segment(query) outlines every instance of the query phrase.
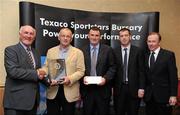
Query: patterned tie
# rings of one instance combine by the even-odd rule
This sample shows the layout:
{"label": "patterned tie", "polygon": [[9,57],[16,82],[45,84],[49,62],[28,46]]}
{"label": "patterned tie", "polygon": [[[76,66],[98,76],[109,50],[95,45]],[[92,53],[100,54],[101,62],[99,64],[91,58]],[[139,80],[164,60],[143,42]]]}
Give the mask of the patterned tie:
{"label": "patterned tie", "polygon": [[35,65],[31,54],[31,50],[30,47],[27,47],[27,52],[31,65],[32,63],[33,68],[35,68]]}
{"label": "patterned tie", "polygon": [[150,58],[150,67],[152,67],[155,62],[155,57],[154,56],[155,52],[152,52]]}
{"label": "patterned tie", "polygon": [[124,56],[123,69],[123,81],[126,82],[127,80],[127,48],[122,49],[124,50]]}
{"label": "patterned tie", "polygon": [[96,76],[96,54],[97,56],[96,51],[96,47],[93,47],[93,50],[91,58],[91,76]]}

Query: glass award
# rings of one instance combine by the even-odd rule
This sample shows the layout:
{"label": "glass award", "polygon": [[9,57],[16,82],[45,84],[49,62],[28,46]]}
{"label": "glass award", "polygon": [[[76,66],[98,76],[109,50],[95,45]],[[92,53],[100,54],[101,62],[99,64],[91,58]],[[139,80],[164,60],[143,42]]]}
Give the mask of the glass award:
{"label": "glass award", "polygon": [[63,81],[64,80],[64,76],[66,76],[66,72],[65,59],[50,59],[46,60],[48,61],[48,76],[51,81],[53,79],[58,81],[59,83]]}

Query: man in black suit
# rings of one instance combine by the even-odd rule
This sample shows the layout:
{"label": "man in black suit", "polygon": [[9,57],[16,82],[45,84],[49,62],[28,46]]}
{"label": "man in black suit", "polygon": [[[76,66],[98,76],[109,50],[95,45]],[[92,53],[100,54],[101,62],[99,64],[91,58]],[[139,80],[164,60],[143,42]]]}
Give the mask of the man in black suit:
{"label": "man in black suit", "polygon": [[144,86],[145,82],[144,69],[144,58],[142,50],[141,50],[137,47],[132,45],[131,42],[131,33],[129,29],[125,28],[124,28],[119,31],[120,42],[120,46],[114,49],[115,53],[117,69],[116,75],[114,78],[114,84],[113,82],[114,88],[113,86],[114,91],[113,94],[114,98],[114,102],[115,114],[118,115],[128,115],[138,115],[138,111],[140,100],[144,95]]}
{"label": "man in black suit", "polygon": [[[110,84],[112,79],[113,79],[115,71],[115,64],[113,51],[111,47],[100,43],[101,33],[100,34],[100,29],[97,27],[92,27],[89,32],[88,35],[88,39],[89,37],[90,44],[89,44],[82,48],[83,54],[84,52],[85,62],[85,77],[83,78],[83,82],[81,85],[81,94],[83,101],[83,115],[95,115],[93,114],[102,115],[108,115],[109,105],[111,94],[111,86]],[[100,82],[96,84],[89,84],[87,80],[88,78],[87,76],[93,77],[100,76],[103,78],[100,78]],[[94,55],[95,53],[95,57]]]}
{"label": "man in black suit", "polygon": [[40,58],[34,48],[31,47],[31,45],[35,39],[36,31],[34,28],[28,25],[25,25],[20,28],[19,34],[20,38],[20,42],[16,45],[10,46],[5,49],[5,56],[4,63],[7,74],[6,78],[5,87],[4,98],[3,102],[4,106],[4,111],[5,115],[35,115],[38,102],[38,94],[39,96],[38,87],[38,83],[39,81],[44,79],[45,72],[39,69],[40,65]]}
{"label": "man in black suit", "polygon": [[145,92],[146,110],[146,114],[149,115],[171,115],[172,106],[176,104],[177,100],[176,98],[177,94],[178,79],[177,74],[177,70],[175,58],[175,54],[171,51],[166,50],[160,47],[161,36],[159,33],[153,32],[151,33],[150,33],[147,39],[147,44],[149,49],[149,53],[146,55],[145,60],[147,79]]}

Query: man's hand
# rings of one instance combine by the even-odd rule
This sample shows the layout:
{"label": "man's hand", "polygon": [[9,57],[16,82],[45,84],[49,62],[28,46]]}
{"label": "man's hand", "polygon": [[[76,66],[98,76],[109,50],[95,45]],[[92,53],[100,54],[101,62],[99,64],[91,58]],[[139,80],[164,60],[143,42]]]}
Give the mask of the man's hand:
{"label": "man's hand", "polygon": [[50,86],[54,86],[58,85],[58,81],[53,79],[52,78],[50,85]]}
{"label": "man's hand", "polygon": [[138,92],[138,96],[139,98],[143,98],[144,96],[144,89],[139,89]]}
{"label": "man's hand", "polygon": [[64,78],[65,79],[61,82],[60,83],[60,84],[69,85],[70,83],[70,79],[66,76],[62,78]]}
{"label": "man's hand", "polygon": [[86,79],[88,78],[86,77],[83,78],[83,83],[86,85],[88,85],[88,83]]}
{"label": "man's hand", "polygon": [[98,85],[102,86],[103,85],[106,83],[106,79],[102,77],[101,80],[101,81]]}
{"label": "man's hand", "polygon": [[37,69],[38,78],[41,80],[46,76],[46,72],[45,71],[41,69]]}
{"label": "man's hand", "polygon": [[173,106],[177,103],[177,99],[176,96],[171,96],[169,100],[169,105]]}

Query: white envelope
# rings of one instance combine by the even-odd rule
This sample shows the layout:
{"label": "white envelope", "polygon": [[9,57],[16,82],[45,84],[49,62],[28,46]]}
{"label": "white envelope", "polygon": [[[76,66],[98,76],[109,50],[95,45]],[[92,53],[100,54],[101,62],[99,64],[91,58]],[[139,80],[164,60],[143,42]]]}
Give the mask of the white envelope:
{"label": "white envelope", "polygon": [[102,76],[84,76],[86,77],[85,81],[86,79],[87,84],[97,84],[101,83],[101,80]]}

